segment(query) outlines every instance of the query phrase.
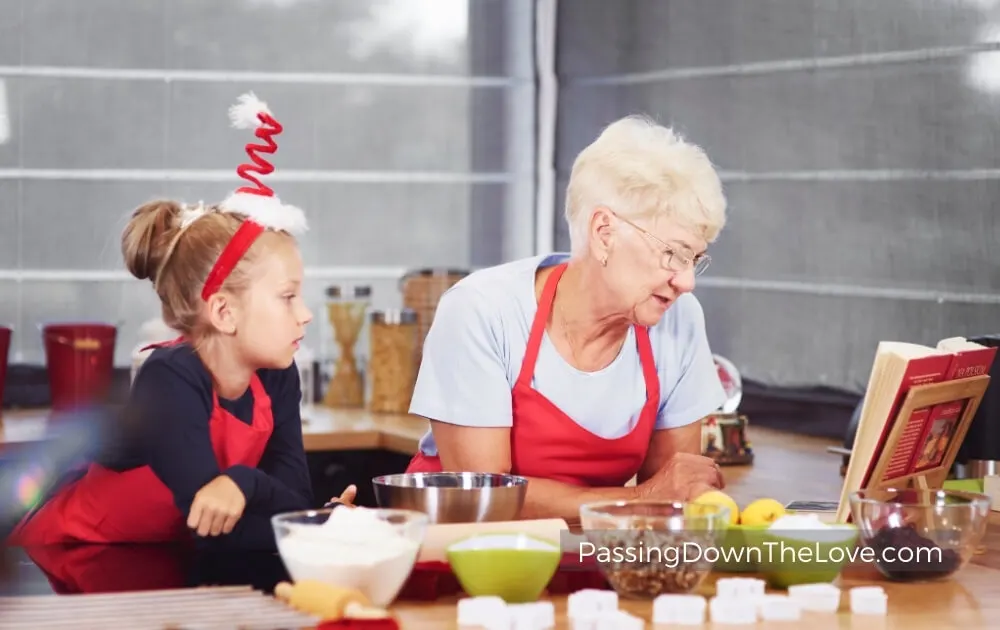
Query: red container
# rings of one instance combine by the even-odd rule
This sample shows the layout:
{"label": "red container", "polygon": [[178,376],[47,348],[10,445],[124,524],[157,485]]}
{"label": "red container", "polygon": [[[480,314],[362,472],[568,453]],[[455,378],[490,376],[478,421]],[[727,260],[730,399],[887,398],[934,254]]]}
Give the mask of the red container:
{"label": "red container", "polygon": [[91,323],[64,323],[45,325],[42,330],[50,389],[51,405],[54,410],[62,410],[105,401],[112,381],[114,356],[117,329],[114,325]]}
{"label": "red container", "polygon": [[12,333],[12,329],[0,326],[0,409],[2,409],[4,394],[4,388],[8,363],[9,350],[11,337]]}
{"label": "red container", "polygon": [[[447,562],[420,562],[415,565],[410,575],[397,596],[398,600],[421,601],[432,601],[442,597],[466,596],[458,580]],[[590,589],[605,590],[611,587],[600,571],[595,562],[582,561],[571,553],[565,553],[559,567],[546,587],[546,592],[551,595],[568,595],[581,590]]]}

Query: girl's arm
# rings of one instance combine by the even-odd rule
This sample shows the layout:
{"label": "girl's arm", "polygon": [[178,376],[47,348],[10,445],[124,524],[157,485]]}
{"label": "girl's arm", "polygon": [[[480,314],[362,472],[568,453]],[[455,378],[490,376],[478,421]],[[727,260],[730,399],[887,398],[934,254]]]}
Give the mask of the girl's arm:
{"label": "girl's arm", "polygon": [[[212,446],[209,430],[212,400],[211,384],[199,373],[172,362],[148,360],[135,380],[127,413],[143,426],[146,460],[155,474],[173,494],[175,504],[186,520],[191,510],[192,503],[199,490],[223,473],[233,479],[244,494],[248,508],[261,502],[255,494],[262,484],[245,482],[241,485],[239,479],[246,476],[239,466],[220,471]],[[266,513],[254,518],[246,510],[231,533],[205,539],[204,544],[229,548],[268,549],[274,546],[274,536]],[[290,491],[279,508],[304,509],[310,506]]]}
{"label": "girl's arm", "polygon": [[235,466],[227,471],[248,498],[246,511],[269,516],[280,512],[314,508],[314,497],[303,443],[300,404],[301,391],[298,369],[294,363],[289,369],[262,371],[261,378],[271,398],[274,427],[272,436],[257,467]]}

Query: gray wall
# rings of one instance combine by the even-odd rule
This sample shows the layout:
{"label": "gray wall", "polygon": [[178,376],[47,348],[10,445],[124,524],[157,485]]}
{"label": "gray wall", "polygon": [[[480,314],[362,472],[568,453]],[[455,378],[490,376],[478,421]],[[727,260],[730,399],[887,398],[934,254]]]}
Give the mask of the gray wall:
{"label": "gray wall", "polygon": [[122,323],[116,362],[127,365],[139,324],[158,315],[158,304],[149,284],[130,280],[123,271],[118,238],[131,210],[152,196],[165,195],[190,201],[217,201],[241,183],[234,172],[252,135],[229,128],[226,111],[241,92],[255,90],[285,126],[271,181],[281,199],[306,209],[312,229],[302,242],[308,277],[307,297],[317,314],[307,342],[315,349],[331,337],[322,306],[323,288],[335,278],[373,284],[376,305],[393,306],[400,302],[394,272],[410,267],[484,265],[531,252],[533,228],[532,0],[0,0],[0,73],[11,134],[0,146],[0,322],[15,325],[13,362],[43,363],[38,323],[55,320],[92,319]]}
{"label": "gray wall", "polygon": [[865,386],[877,342],[886,339],[932,344],[942,337],[1000,332],[1000,260],[991,250],[1000,239],[1000,225],[995,204],[1000,188],[1000,52],[990,52],[1000,47],[1000,3],[986,0],[565,0],[560,3],[558,56],[561,89],[559,95],[557,245],[568,248],[561,194],[575,154],[609,122],[628,113],[644,112],[683,131],[691,140],[704,146],[723,173],[730,205],[730,223],[712,250],[713,263],[695,291],[705,306],[712,349],[733,359],[747,377],[774,385],[827,385],[859,391]]}

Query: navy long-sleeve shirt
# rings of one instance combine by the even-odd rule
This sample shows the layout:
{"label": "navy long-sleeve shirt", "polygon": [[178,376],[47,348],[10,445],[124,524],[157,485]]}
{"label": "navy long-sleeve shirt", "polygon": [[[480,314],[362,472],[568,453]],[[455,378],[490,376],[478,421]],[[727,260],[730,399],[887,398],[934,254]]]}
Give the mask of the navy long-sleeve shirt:
{"label": "navy long-sleeve shirt", "polygon": [[[100,459],[101,464],[113,470],[125,470],[147,465],[173,494],[176,505],[186,519],[195,495],[201,488],[221,474],[229,475],[244,494],[247,500],[244,512],[231,534],[198,539],[203,547],[239,549],[272,549],[276,546],[270,519],[275,513],[314,508],[311,485],[303,443],[300,410],[300,384],[296,365],[283,370],[259,370],[257,374],[271,401],[274,426],[261,460],[256,467],[237,465],[221,470],[215,457],[210,438],[209,421],[212,412],[213,392],[211,376],[191,347],[185,344],[155,349],[146,360],[136,376],[123,418],[126,438],[115,448],[105,452]],[[218,399],[219,404],[241,422],[251,424],[254,402],[252,391],[248,389],[238,400]]]}

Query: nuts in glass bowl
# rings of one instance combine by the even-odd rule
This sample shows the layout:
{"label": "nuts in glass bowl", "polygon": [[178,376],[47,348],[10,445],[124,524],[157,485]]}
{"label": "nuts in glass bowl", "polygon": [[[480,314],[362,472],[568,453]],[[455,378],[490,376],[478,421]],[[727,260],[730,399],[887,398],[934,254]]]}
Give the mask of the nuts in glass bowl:
{"label": "nuts in glass bowl", "polygon": [[698,588],[713,568],[718,548],[724,537],[729,515],[721,507],[699,505],[696,513],[684,502],[618,501],[587,504],[581,507],[581,519],[584,536],[589,544],[587,550],[612,588],[622,597],[636,599],[652,599],[663,593],[688,593]]}

